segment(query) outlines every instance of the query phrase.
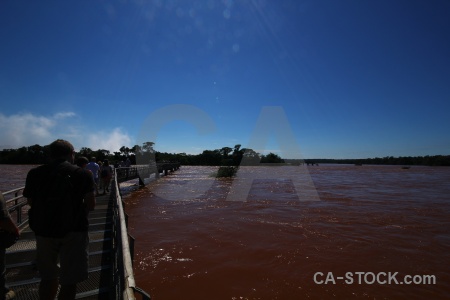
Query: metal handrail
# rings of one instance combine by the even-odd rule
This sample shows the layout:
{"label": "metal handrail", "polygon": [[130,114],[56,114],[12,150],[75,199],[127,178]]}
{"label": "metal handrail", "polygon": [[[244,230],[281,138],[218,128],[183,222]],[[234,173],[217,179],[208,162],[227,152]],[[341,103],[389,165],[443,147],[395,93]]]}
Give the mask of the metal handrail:
{"label": "metal handrail", "polygon": [[120,251],[122,255],[114,259],[114,262],[118,264],[113,268],[120,273],[119,278],[120,282],[116,282],[117,286],[122,286],[122,292],[122,298],[119,299],[132,300],[136,299],[135,292],[140,293],[143,299],[151,299],[149,294],[137,287],[135,282],[132,263],[132,256],[130,250],[130,244],[129,242],[125,215],[119,187],[117,179],[117,172],[114,172],[113,186],[114,196],[114,215],[113,219],[115,231],[115,238],[119,237],[116,250]]}
{"label": "metal handrail", "polygon": [[[23,207],[28,205],[28,203],[25,197],[21,194],[19,196],[19,192],[22,191],[26,187],[21,187],[2,193],[5,198],[6,205],[10,214],[12,214],[16,211],[16,223],[18,227],[20,227],[28,222],[28,218],[27,217],[23,218],[23,214],[22,211]],[[7,199],[9,198],[7,197],[13,197],[11,198]],[[10,204],[13,203],[14,201],[14,204]],[[21,201],[18,200],[23,200]]]}

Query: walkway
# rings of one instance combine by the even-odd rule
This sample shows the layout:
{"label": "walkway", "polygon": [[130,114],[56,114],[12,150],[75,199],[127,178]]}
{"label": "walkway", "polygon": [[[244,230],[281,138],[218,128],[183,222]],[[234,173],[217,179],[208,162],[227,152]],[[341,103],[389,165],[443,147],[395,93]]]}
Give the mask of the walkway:
{"label": "walkway", "polygon": [[[97,197],[97,204],[95,210],[90,213],[89,217],[90,221],[89,234],[90,241],[89,250],[89,279],[79,284],[77,292],[77,299],[110,299],[110,286],[112,286],[113,272],[111,264],[112,256],[111,222],[112,212],[112,201],[108,195]],[[7,273],[6,278],[8,286],[16,292],[17,299],[39,299],[38,294],[38,287],[40,279],[34,260],[36,248],[35,237],[33,232],[26,226],[21,233],[21,236],[18,242],[7,250],[6,259]]]}

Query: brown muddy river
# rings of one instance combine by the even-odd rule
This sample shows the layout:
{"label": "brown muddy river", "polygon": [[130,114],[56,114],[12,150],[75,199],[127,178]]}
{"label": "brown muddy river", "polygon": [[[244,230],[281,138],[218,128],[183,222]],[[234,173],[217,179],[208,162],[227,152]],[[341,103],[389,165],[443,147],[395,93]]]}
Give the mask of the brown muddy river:
{"label": "brown muddy river", "polygon": [[[176,172],[127,195],[125,199],[131,234],[136,238],[134,268],[137,285],[150,293],[153,299],[398,299],[449,299],[450,293],[450,167],[412,167],[408,171],[396,166],[321,165],[308,168],[319,201],[307,201],[311,191],[304,195],[295,184],[295,176],[282,176],[292,173],[292,167],[279,167],[275,172],[262,168],[252,170],[255,179],[245,198],[232,202],[227,196],[234,183],[229,179],[216,179],[210,176],[217,168],[183,166]],[[22,186],[29,166],[1,166],[0,187],[3,191]]]}

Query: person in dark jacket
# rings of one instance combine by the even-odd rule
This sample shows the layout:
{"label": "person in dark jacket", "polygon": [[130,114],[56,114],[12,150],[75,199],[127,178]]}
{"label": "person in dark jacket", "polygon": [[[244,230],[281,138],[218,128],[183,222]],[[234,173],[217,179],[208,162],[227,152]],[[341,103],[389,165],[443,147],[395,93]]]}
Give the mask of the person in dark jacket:
{"label": "person in dark jacket", "polygon": [[[40,300],[49,299],[55,299],[59,284],[61,285],[58,299],[75,299],[77,282],[78,283],[88,278],[88,247],[89,243],[88,228],[88,212],[95,208],[95,187],[92,174],[86,170],[73,165],[74,155],[74,148],[70,142],[59,139],[49,145],[51,162],[33,169],[27,174],[26,184],[23,194],[28,200],[31,207],[29,214],[30,227],[36,234],[37,265],[41,278],[39,289]],[[55,203],[59,203],[57,198],[50,198],[48,190],[55,189],[53,184],[57,179],[62,176],[71,183],[63,188],[71,194],[62,199],[69,198],[67,210],[63,210],[63,216],[70,215],[61,221],[61,213],[50,216],[48,210],[37,209],[45,205],[49,205],[50,199]],[[56,231],[62,226],[65,230],[62,237],[60,232],[56,235],[48,229],[54,220],[64,223],[59,226],[53,226]],[[41,216],[45,212],[46,216]]]}

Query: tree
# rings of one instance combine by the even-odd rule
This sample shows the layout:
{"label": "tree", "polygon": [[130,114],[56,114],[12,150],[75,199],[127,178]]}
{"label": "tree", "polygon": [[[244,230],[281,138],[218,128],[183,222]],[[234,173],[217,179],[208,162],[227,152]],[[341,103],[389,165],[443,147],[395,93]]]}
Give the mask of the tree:
{"label": "tree", "polygon": [[133,153],[136,154],[139,150],[140,152],[140,146],[138,145],[134,145],[133,147],[129,149],[129,153]]}
{"label": "tree", "polygon": [[118,150],[122,153],[123,153],[124,156],[128,156],[130,151],[130,148],[126,147],[127,146],[123,146]]}
{"label": "tree", "polygon": [[240,164],[249,165],[254,165],[259,164],[261,159],[260,154],[255,151],[252,149],[247,148],[243,148],[241,151],[243,152],[242,157]]}
{"label": "tree", "polygon": [[121,157],[121,152],[113,152],[114,156],[114,160],[118,161],[122,160]]}
{"label": "tree", "polygon": [[284,161],[281,157],[276,154],[272,153],[270,153],[265,156],[263,155],[261,159],[261,163],[284,163]]}
{"label": "tree", "polygon": [[85,157],[90,158],[93,151],[91,148],[86,147],[82,147],[79,152],[80,155]]}
{"label": "tree", "polygon": [[235,144],[232,155],[233,165],[235,166],[239,166],[241,162],[243,155],[245,151],[240,149],[242,145],[238,144],[236,146]]}
{"label": "tree", "polygon": [[229,154],[231,153],[233,149],[229,147],[224,147],[221,149],[220,150],[221,155],[223,155],[224,159],[227,159]]}
{"label": "tree", "polygon": [[197,164],[202,165],[207,165],[216,166],[221,165],[222,160],[222,156],[220,152],[221,151],[217,149],[215,150],[204,150],[201,154],[197,155]]}
{"label": "tree", "polygon": [[153,148],[154,142],[144,142],[142,146],[135,145],[133,148],[135,148],[135,159],[137,164],[148,164],[156,161],[155,156],[155,151]]}
{"label": "tree", "polygon": [[155,143],[153,142],[144,142],[142,148],[143,151],[146,152],[150,153],[154,153],[154,151],[153,147]]}
{"label": "tree", "polygon": [[108,157],[110,152],[111,151],[104,149],[100,149],[96,151],[94,151],[92,152],[92,156],[95,156],[98,161],[105,161],[103,160],[110,158]]}

